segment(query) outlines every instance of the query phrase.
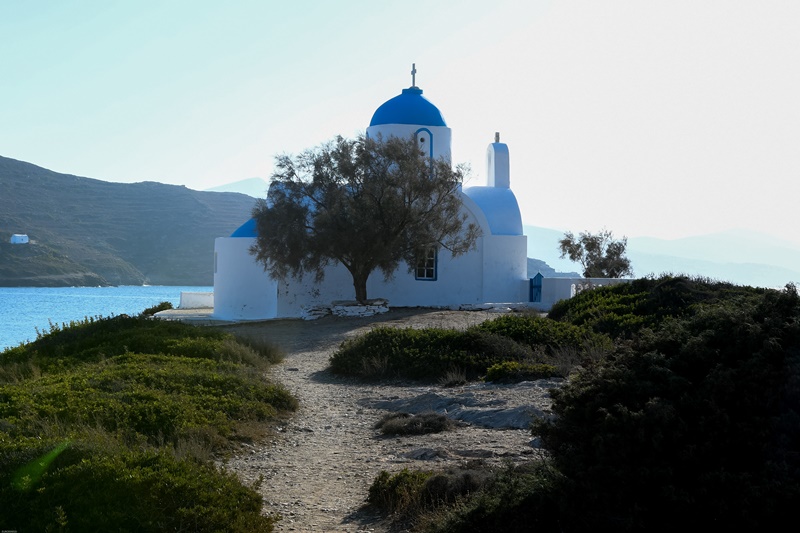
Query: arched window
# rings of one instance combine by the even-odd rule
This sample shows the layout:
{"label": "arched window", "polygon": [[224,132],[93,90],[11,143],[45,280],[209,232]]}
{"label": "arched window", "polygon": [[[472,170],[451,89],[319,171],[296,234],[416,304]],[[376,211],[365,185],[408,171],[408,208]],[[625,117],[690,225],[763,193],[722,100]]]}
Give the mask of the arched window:
{"label": "arched window", "polygon": [[416,138],[419,145],[420,149],[430,157],[433,158],[434,153],[433,146],[433,135],[431,131],[427,128],[419,128],[415,133]]}

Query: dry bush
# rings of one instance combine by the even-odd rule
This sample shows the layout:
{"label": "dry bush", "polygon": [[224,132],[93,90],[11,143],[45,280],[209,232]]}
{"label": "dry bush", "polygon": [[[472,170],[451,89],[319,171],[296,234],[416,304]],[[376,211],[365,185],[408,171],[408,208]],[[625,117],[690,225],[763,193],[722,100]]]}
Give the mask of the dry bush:
{"label": "dry bush", "polygon": [[389,356],[374,356],[372,357],[368,357],[362,360],[362,369],[361,376],[367,379],[376,379],[388,376],[390,368]]}
{"label": "dry bush", "polygon": [[444,387],[451,387],[461,385],[467,383],[467,373],[465,368],[453,366],[449,369],[439,378],[438,383]]}
{"label": "dry bush", "polygon": [[443,415],[431,412],[414,415],[402,412],[388,414],[375,424],[375,428],[381,430],[382,434],[387,435],[419,435],[423,434],[436,433],[451,429],[455,426],[454,422]]}

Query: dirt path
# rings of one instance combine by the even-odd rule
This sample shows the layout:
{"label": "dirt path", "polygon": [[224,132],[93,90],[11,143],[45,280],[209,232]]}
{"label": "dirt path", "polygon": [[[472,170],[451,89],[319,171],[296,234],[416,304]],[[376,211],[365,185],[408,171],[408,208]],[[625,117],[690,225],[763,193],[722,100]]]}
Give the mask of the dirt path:
{"label": "dirt path", "polygon": [[403,468],[436,468],[463,463],[466,459],[481,458],[489,462],[529,460],[539,453],[532,445],[530,431],[524,429],[492,429],[472,424],[442,434],[396,438],[383,438],[373,426],[390,407],[405,410],[409,405],[444,409],[463,418],[504,415],[513,422],[521,413],[543,413],[549,409],[548,390],[556,385],[545,381],[512,386],[476,384],[453,388],[406,383],[366,384],[331,375],[326,369],[329,357],[342,341],[378,325],[405,327],[467,327],[498,315],[494,313],[404,309],[369,318],[325,318],[316,321],[284,320],[224,327],[237,335],[268,340],[286,351],[286,360],[271,371],[273,379],[284,384],[300,400],[300,408],[296,415],[269,440],[251,447],[228,462],[226,467],[235,472],[247,483],[264,477],[261,488],[267,514],[279,513],[283,518],[277,525],[277,531],[389,531],[388,524],[364,507],[369,485],[381,470],[397,471]]}

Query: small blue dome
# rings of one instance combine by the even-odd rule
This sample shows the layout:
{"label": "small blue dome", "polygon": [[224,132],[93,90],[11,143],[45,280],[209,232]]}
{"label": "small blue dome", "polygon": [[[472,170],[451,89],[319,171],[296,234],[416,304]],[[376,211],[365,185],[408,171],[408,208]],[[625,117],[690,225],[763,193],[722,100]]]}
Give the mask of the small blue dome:
{"label": "small blue dome", "polygon": [[232,233],[231,236],[233,238],[253,238],[257,237],[257,233],[256,222],[254,218],[251,218]]}
{"label": "small blue dome", "polygon": [[406,124],[430,126],[446,126],[444,119],[438,108],[422,95],[423,91],[416,87],[403,89],[401,94],[389,100],[380,106],[375,112],[369,126],[389,124]]}

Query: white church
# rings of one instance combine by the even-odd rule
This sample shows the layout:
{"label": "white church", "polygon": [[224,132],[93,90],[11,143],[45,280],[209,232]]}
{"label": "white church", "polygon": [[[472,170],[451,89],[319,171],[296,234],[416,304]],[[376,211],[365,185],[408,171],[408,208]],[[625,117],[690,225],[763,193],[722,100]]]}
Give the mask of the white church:
{"label": "white church", "polygon": [[[458,308],[488,304],[542,301],[541,274],[536,281],[527,277],[527,239],[524,235],[518,202],[511,188],[508,146],[496,139],[487,148],[487,184],[460,189],[462,212],[467,215],[466,225],[474,222],[481,230],[475,249],[454,259],[446,250],[435,251],[409,271],[407,265],[401,265],[390,280],[385,280],[381,272],[374,272],[368,280],[367,291],[370,297],[385,299],[391,307],[425,307]],[[333,301],[354,300],[354,290],[349,272],[340,263],[328,267],[322,282],[316,283],[313,275],[283,280],[273,280],[249,251],[255,240],[255,219],[250,219],[229,236],[215,239],[213,317],[224,320],[253,320],[290,317],[308,317],[311,310],[329,307]],[[415,136],[431,157],[451,160],[451,131],[439,109],[425,97],[412,79],[412,85],[380,106],[374,113],[366,133],[369,138],[407,137]]]}

